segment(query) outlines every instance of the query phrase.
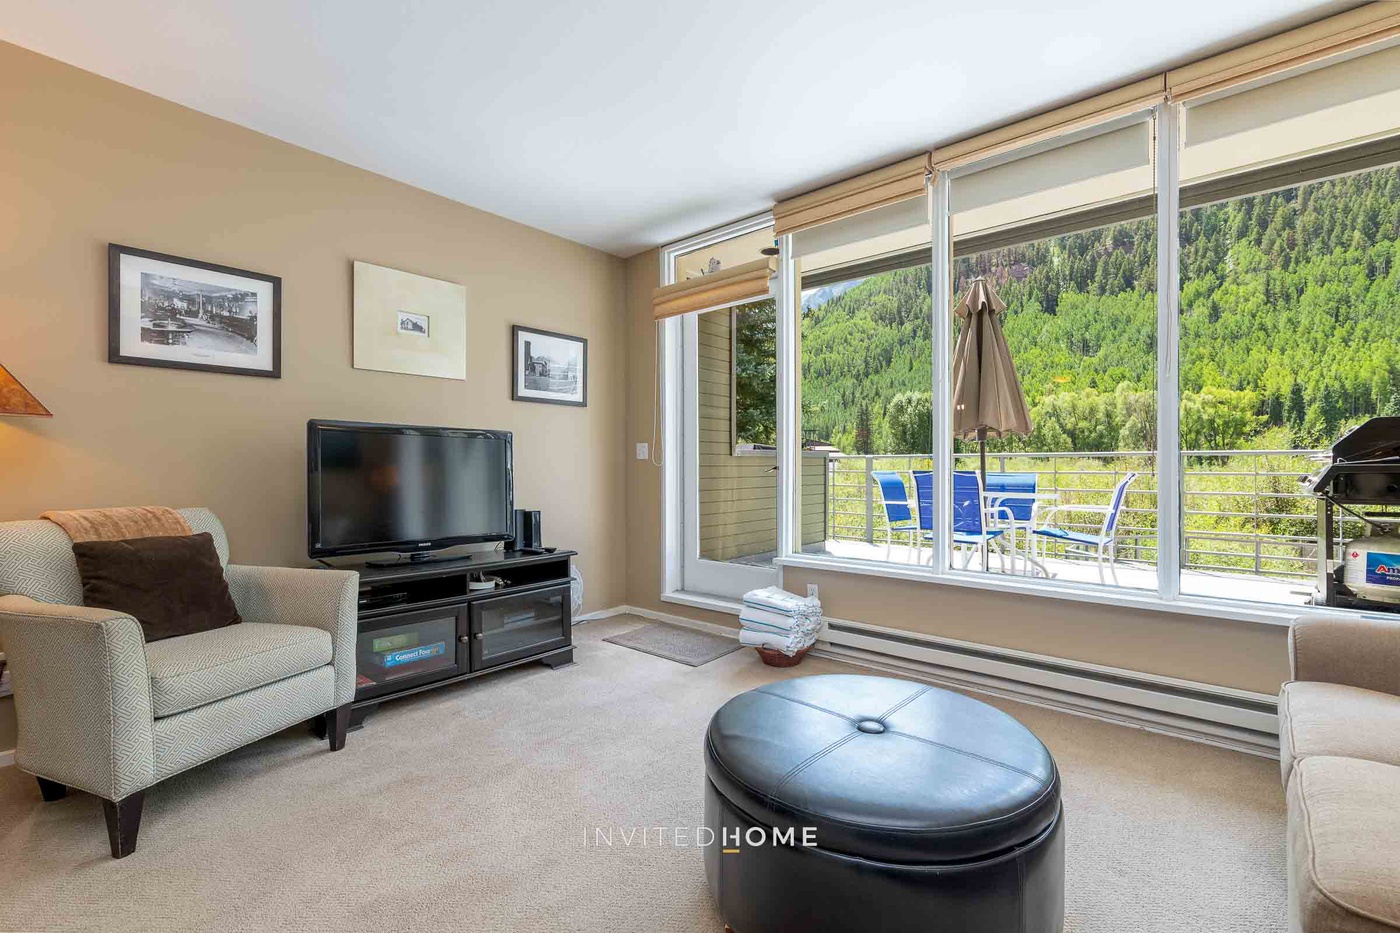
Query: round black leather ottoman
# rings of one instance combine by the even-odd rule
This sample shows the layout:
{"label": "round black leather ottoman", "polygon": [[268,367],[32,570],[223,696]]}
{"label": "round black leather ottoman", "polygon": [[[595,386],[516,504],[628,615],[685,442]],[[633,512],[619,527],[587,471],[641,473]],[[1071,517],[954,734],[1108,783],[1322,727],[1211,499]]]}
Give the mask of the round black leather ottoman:
{"label": "round black leather ottoman", "polygon": [[705,822],[715,838],[705,848],[707,880],[726,923],[737,933],[882,930],[932,933],[1059,933],[1063,923],[1064,860],[1059,775],[1045,745],[1011,716],[961,694],[909,681],[871,676],[827,675],[799,678],[766,685],[733,698],[713,716],[707,731]]}

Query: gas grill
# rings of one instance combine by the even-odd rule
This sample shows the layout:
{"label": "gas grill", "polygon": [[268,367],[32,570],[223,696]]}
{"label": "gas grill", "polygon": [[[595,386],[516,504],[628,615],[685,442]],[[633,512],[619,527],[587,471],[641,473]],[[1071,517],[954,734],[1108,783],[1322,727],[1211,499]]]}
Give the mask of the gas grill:
{"label": "gas grill", "polygon": [[[1340,438],[1330,449],[1330,464],[1305,482],[1318,500],[1317,590],[1312,601],[1318,605],[1400,612],[1400,483],[1400,417],[1374,417]],[[1365,535],[1342,543],[1338,551],[1338,532],[1345,517],[1359,520]]]}

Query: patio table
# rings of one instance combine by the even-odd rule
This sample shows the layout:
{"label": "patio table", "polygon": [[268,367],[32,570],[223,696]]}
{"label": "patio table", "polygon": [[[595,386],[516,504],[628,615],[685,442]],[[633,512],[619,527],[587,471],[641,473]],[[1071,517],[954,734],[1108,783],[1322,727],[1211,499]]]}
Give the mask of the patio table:
{"label": "patio table", "polygon": [[1017,549],[1016,545],[1017,529],[1023,529],[1028,542],[1025,555],[1026,569],[1020,572],[1024,575],[1033,575],[1037,569],[1048,578],[1050,573],[1043,563],[1037,559],[1033,534],[1035,509],[1032,510],[1030,520],[1019,521],[1005,513],[995,513],[1005,500],[1034,500],[1037,510],[1041,502],[1057,502],[1061,496],[1056,492],[1007,492],[995,491],[983,493],[986,509],[994,522],[1007,526],[1011,531],[1010,538],[1012,572],[1016,573]]}

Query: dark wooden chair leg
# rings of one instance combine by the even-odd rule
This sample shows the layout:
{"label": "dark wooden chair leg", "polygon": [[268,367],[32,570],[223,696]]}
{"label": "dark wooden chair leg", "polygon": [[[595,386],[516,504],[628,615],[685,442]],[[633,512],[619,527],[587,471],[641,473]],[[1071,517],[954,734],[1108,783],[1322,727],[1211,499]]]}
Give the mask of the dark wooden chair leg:
{"label": "dark wooden chair leg", "polygon": [[123,858],[135,851],[144,800],[144,791],[139,791],[119,801],[103,800],[104,810],[112,857],[118,859]]}
{"label": "dark wooden chair leg", "polygon": [[323,740],[327,739],[329,734],[327,722],[328,718],[328,714],[323,713],[315,717],[310,721],[312,734],[318,739]]}
{"label": "dark wooden chair leg", "polygon": [[35,776],[41,792],[42,798],[45,802],[52,802],[60,800],[66,797],[68,789],[66,785],[41,777]]}
{"label": "dark wooden chair leg", "polygon": [[347,703],[327,712],[326,715],[328,727],[330,751],[339,751],[344,747],[351,714],[351,705]]}

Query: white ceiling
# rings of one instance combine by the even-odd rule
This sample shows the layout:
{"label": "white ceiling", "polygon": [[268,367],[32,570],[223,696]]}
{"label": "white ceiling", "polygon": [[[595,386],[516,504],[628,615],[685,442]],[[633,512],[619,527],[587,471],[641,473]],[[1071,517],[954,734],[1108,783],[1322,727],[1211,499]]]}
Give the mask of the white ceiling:
{"label": "white ceiling", "polygon": [[133,0],[5,0],[0,36],[16,44],[312,150],[609,252],[625,255],[767,208],[777,198],[1196,56],[1356,5],[1342,0],[1180,0],[1159,4],[1105,0],[886,0],[882,4],[815,0],[676,2],[660,0],[465,2],[458,0]]}

